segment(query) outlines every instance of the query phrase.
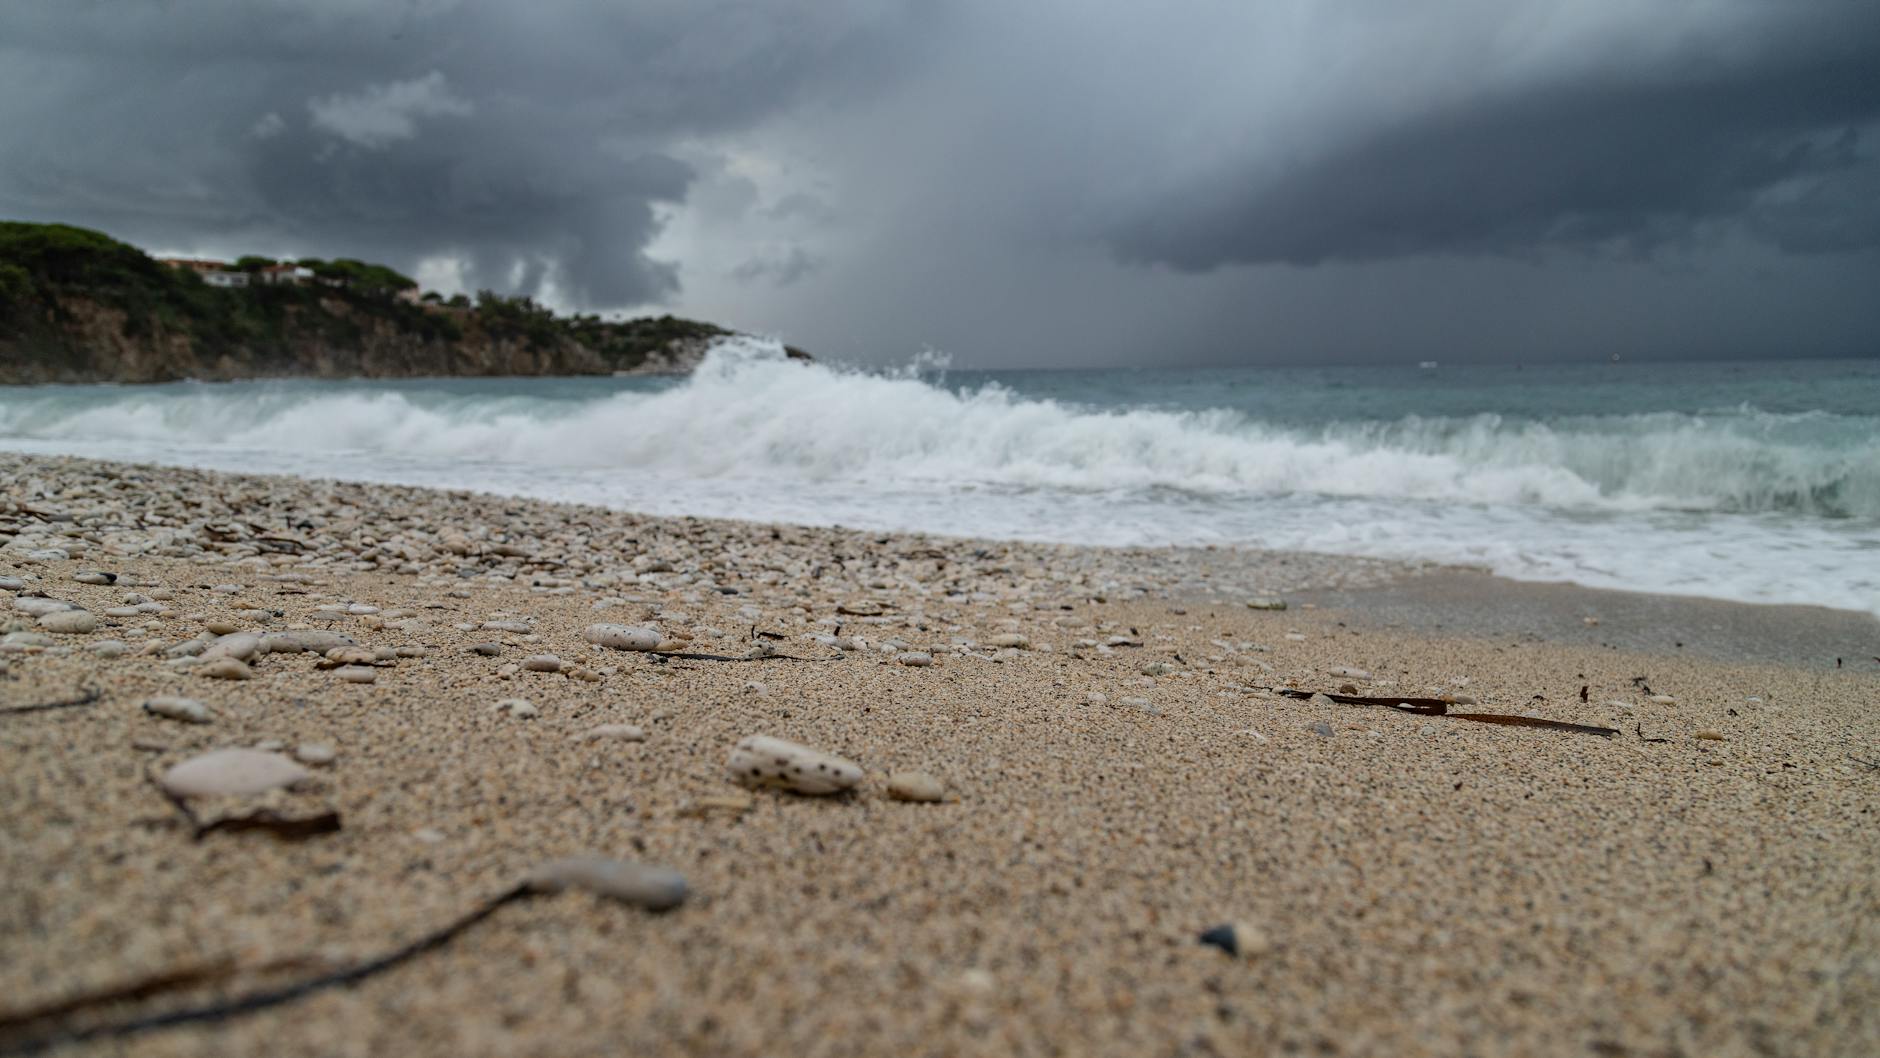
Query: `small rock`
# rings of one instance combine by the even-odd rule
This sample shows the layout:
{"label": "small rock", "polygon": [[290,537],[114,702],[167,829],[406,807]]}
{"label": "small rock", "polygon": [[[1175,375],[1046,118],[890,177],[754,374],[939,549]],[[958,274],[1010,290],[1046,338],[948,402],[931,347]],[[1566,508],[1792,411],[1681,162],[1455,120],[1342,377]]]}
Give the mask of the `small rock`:
{"label": "small rock", "polygon": [[1025,635],[1014,633],[1006,633],[991,637],[987,643],[996,648],[1029,649],[1030,645],[1029,639]]}
{"label": "small rock", "polygon": [[502,644],[493,641],[475,644],[468,648],[470,652],[483,656],[499,656],[503,650]]}
{"label": "small rock", "polygon": [[914,802],[941,802],[945,796],[945,785],[937,778],[923,771],[903,771],[891,774],[887,781],[887,792],[890,798],[901,801]]}
{"label": "small rock", "polygon": [[187,760],[169,769],[159,781],[163,789],[173,796],[184,798],[202,796],[249,796],[298,783],[310,778],[310,774],[298,764],[279,754],[249,749],[230,748],[212,751]]}
{"label": "small rock", "polygon": [[499,700],[492,708],[497,712],[505,712],[513,717],[522,719],[533,718],[539,715],[539,709],[526,699],[516,698]]}
{"label": "small rock", "polygon": [[24,589],[25,585],[24,581],[17,577],[8,576],[0,577],[0,590],[19,591]]}
{"label": "small rock", "polygon": [[230,657],[243,661],[249,661],[259,650],[261,637],[253,633],[234,632],[229,634],[224,634],[205,648],[199,656],[207,660],[223,657]]}
{"label": "small rock", "polygon": [[261,638],[258,648],[260,653],[288,653],[311,652],[323,655],[329,650],[357,645],[351,638],[342,634],[318,629],[300,629],[265,634]]}
{"label": "small rock", "polygon": [[574,888],[634,905],[651,911],[666,911],[683,903],[689,892],[684,876],[672,869],[595,856],[581,856],[551,861],[536,868],[529,876],[526,883],[532,892],[557,893]]}
{"label": "small rock", "polygon": [[203,622],[203,626],[206,631],[221,636],[229,635],[239,631],[240,626],[234,622],[225,619],[213,618]]}
{"label": "small rock", "polygon": [[1202,932],[1197,938],[1201,944],[1215,947],[1236,958],[1244,955],[1250,957],[1262,954],[1270,950],[1271,945],[1263,931],[1247,923],[1238,922],[1219,925]]}
{"label": "small rock", "polygon": [[1250,609],[1268,611],[1282,611],[1287,609],[1288,603],[1282,598],[1271,596],[1262,596],[1247,601],[1246,606]]}
{"label": "small rock", "polygon": [[1336,666],[1328,670],[1329,675],[1343,677],[1351,679],[1368,680],[1372,678],[1372,674],[1366,670],[1359,668],[1344,666]]}
{"label": "small rock", "polygon": [[97,617],[85,610],[65,610],[46,614],[38,618],[38,626],[48,632],[58,634],[86,634],[96,630],[98,626]]}
{"label": "small rock", "polygon": [[773,786],[809,795],[827,795],[850,789],[862,781],[864,770],[853,762],[793,742],[766,736],[749,736],[739,741],[728,756],[727,769],[734,780],[750,786]]}
{"label": "small rock", "polygon": [[65,601],[35,596],[14,597],[12,605],[15,609],[28,615],[37,618],[60,612],[77,611],[80,607]]}
{"label": "small rock", "polygon": [[88,644],[87,649],[95,656],[106,659],[121,657],[131,652],[130,645],[120,640],[105,640]]}
{"label": "small rock", "polygon": [[621,723],[599,725],[586,731],[582,736],[585,741],[609,740],[607,739],[634,742],[642,742],[647,738],[643,728],[638,725]]}
{"label": "small rock", "polygon": [[1160,715],[1161,710],[1148,699],[1141,697],[1128,696],[1117,699],[1118,706],[1129,707],[1150,715]]}
{"label": "small rock", "polygon": [[1676,703],[1676,698],[1670,695],[1659,694],[1650,696],[1647,700],[1653,704],[1664,705],[1671,705]]}
{"label": "small rock", "polygon": [[1328,738],[1333,737],[1333,731],[1329,725],[1322,721],[1311,724],[1311,728],[1314,732],[1322,737]]}
{"label": "small rock", "polygon": [[337,756],[336,750],[330,746],[319,743],[302,743],[294,749],[294,757],[303,764],[319,767],[332,764]]}
{"label": "small rock", "polygon": [[1719,731],[1711,729],[1700,729],[1694,733],[1694,738],[1699,740],[1716,741],[1721,741],[1725,740],[1725,736]]}
{"label": "small rock", "polygon": [[1103,692],[1093,691],[1086,694],[1085,698],[1086,704],[1097,705],[1107,704],[1109,698],[1107,694]]}
{"label": "small rock", "polygon": [[356,665],[346,665],[332,670],[332,674],[341,681],[354,684],[370,684],[375,683],[378,677],[378,671],[374,668]]}
{"label": "small rock", "polygon": [[212,722],[215,714],[203,703],[191,698],[163,696],[146,700],[142,705],[144,711],[156,716],[188,723],[205,724]]}
{"label": "small rock", "polygon": [[917,651],[908,651],[897,655],[896,661],[904,667],[932,667],[934,658],[929,653]]}
{"label": "small rock", "polygon": [[72,580],[80,583],[92,585],[107,585],[114,584],[118,578],[118,574],[99,571],[81,571],[73,574]]}
{"label": "small rock", "polygon": [[610,649],[633,651],[651,651],[657,649],[663,640],[660,634],[652,629],[605,623],[598,623],[587,626],[582,633],[582,638],[590,643]]}
{"label": "small rock", "polygon": [[194,670],[198,675],[209,678],[228,680],[248,680],[254,678],[255,673],[246,663],[231,657],[225,657],[203,663]]}
{"label": "small rock", "polygon": [[559,672],[563,666],[562,660],[555,655],[534,655],[528,657],[523,661],[522,666],[525,670],[539,672]]}

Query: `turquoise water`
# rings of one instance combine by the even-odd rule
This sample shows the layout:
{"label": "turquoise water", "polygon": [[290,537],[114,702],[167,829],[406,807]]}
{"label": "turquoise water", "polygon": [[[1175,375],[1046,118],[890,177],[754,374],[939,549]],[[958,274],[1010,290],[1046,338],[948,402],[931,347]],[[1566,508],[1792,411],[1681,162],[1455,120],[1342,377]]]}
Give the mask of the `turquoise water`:
{"label": "turquoise water", "polygon": [[887,373],[785,363],[774,343],[747,340],[722,346],[692,379],[497,379],[0,388],[0,447],[246,470],[433,485],[584,501],[646,511],[1114,545],[1246,545],[1473,564],[1520,577],[1758,601],[1808,602],[1880,612],[1880,362],[1666,363],[1173,371],[947,372],[929,364]]}

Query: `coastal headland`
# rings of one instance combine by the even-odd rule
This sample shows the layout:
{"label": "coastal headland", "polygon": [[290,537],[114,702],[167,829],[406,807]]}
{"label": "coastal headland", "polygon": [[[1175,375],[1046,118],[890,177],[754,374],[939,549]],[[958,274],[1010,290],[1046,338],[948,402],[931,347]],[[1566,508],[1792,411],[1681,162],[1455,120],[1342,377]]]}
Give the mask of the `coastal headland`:
{"label": "coastal headland", "polygon": [[[1453,574],[1336,557],[1232,551],[1112,551],[638,515],[481,495],[0,454],[1,790],[1,1051],[46,1044],[85,1054],[114,1044],[74,1037],[257,994],[369,961],[463,918],[550,861],[593,854],[679,871],[690,896],[663,914],[578,891],[513,899],[452,937],[378,972],[247,1013],[199,1017],[134,1035],[136,1053],[665,1054],[1642,1054],[1865,1053],[1880,1035],[1880,830],[1875,829],[1878,665],[1719,660],[1693,620],[1688,647],[1665,652],[1426,620],[1441,590],[1379,616],[1363,605]],[[862,769],[854,788],[828,797],[742,784],[726,763],[751,735],[787,739]],[[280,789],[204,797],[175,793],[179,764],[222,749],[253,750],[285,769]],[[1454,702],[1446,716],[1292,693]],[[1463,712],[1556,721],[1555,727],[1481,723]],[[1585,614],[1623,638],[1626,609]],[[1339,606],[1302,607],[1316,589]]]}

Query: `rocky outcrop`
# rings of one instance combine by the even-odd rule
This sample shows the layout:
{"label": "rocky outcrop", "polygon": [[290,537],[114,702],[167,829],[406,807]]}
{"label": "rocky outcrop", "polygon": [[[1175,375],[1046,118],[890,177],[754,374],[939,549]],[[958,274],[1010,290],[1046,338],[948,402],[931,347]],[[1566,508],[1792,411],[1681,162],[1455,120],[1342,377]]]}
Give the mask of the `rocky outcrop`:
{"label": "rocky outcrop", "polygon": [[643,374],[681,374],[693,370],[716,339],[730,333],[712,325],[672,319],[660,330],[678,332],[625,343],[612,333],[591,345],[569,334],[513,334],[487,324],[473,311],[406,309],[398,314],[370,311],[339,297],[284,309],[277,334],[245,342],[221,343],[150,320],[134,324],[125,311],[82,296],[63,296],[46,320],[19,337],[0,337],[0,384],[116,382],[137,383],[190,379],[213,381],[270,377],[364,378]]}

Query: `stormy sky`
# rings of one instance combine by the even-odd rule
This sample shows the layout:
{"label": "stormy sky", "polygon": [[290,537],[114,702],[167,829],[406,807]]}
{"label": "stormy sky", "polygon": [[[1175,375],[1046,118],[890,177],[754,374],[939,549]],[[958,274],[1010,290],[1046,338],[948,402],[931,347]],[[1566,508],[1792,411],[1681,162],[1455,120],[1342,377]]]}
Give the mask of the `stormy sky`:
{"label": "stormy sky", "polygon": [[834,358],[891,363],[936,348],[964,367],[1588,359],[1592,357],[1880,356],[1880,6],[1866,0],[1192,0],[1124,5],[1093,0],[623,0],[11,0],[0,8],[0,217],[78,222],[161,252],[351,256],[390,262],[437,289],[528,292],[565,309],[677,312],[771,333]]}

